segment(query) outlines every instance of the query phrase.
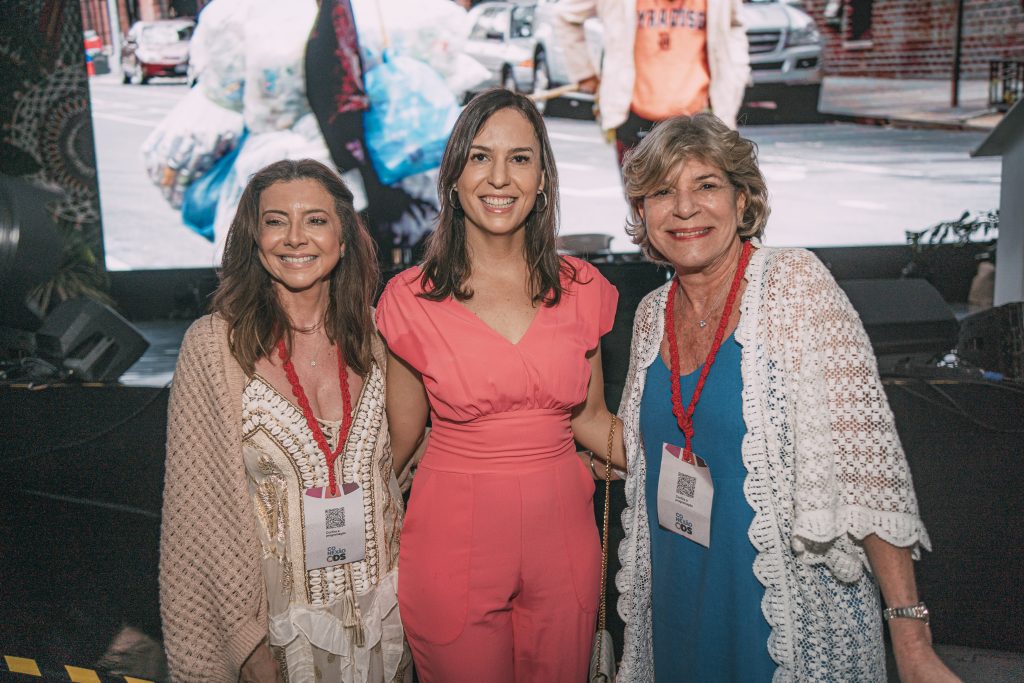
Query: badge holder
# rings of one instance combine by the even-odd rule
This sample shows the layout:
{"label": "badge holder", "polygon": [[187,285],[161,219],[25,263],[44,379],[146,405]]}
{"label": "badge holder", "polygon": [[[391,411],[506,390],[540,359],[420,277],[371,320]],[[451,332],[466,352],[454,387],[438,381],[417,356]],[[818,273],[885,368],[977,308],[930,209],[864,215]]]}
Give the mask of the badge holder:
{"label": "badge holder", "polygon": [[345,564],[362,560],[365,556],[365,523],[363,517],[363,491],[356,483],[343,483],[333,496],[328,487],[313,487],[305,491],[303,498],[303,511],[306,540],[306,569],[310,570]]}
{"label": "badge holder", "polygon": [[710,528],[713,494],[713,483],[709,467],[705,461],[688,450],[665,442],[663,447],[658,489],[657,505],[659,524],[666,529],[706,547],[710,547]]}

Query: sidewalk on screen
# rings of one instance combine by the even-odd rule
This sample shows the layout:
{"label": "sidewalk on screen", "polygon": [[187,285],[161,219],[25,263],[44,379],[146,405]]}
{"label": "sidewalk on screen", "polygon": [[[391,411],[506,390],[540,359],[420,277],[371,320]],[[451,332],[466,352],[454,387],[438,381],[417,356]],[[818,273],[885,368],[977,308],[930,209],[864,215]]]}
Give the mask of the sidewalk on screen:
{"label": "sidewalk on screen", "polygon": [[901,79],[825,76],[818,110],[830,118],[868,124],[904,127],[989,131],[998,124],[1003,115],[988,105],[989,84],[987,80],[960,80],[959,106],[951,107],[952,79]]}

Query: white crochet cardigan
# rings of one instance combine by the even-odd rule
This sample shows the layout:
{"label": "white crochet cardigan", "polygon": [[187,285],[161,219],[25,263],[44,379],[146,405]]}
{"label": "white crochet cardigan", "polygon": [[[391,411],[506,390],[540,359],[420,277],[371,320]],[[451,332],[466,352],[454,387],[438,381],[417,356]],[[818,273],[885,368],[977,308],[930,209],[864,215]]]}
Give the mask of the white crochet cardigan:
{"label": "white crochet cardigan", "polygon": [[[879,594],[860,540],[873,533],[897,546],[930,549],[930,542],[919,516],[910,474],[876,368],[874,353],[858,316],[826,268],[808,250],[757,248],[749,264],[736,339],[742,347],[743,415],[747,430],[741,448],[747,474],[743,491],[755,514],[748,535],[757,551],[753,572],[765,589],[761,608],[771,628],[767,650],[778,666],[773,681],[885,681]],[[629,473],[625,482],[627,506],[622,515],[625,537],[618,550],[623,569],[617,574],[618,610],[626,626],[619,682],[653,682],[650,543],[645,495],[646,459],[639,431],[639,413],[647,369],[657,357],[663,333],[668,284],[647,295],[637,310],[626,386],[621,408]]]}

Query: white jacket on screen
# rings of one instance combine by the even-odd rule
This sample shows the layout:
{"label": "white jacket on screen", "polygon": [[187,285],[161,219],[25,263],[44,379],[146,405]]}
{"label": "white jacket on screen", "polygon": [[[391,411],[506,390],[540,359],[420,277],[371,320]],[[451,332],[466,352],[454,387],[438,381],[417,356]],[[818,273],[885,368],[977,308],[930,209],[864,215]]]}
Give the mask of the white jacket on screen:
{"label": "white jacket on screen", "polygon": [[[561,0],[558,4],[556,27],[558,38],[563,46],[569,76],[575,83],[596,74],[588,54],[582,24],[587,19],[597,15],[603,24],[604,48],[599,95],[602,129],[613,130],[625,122],[629,114],[635,75],[634,52],[636,17],[636,0]],[[742,0],[707,0],[707,48],[710,77],[709,98],[713,113],[732,128],[736,128],[736,119],[750,75],[748,43],[741,15]]]}

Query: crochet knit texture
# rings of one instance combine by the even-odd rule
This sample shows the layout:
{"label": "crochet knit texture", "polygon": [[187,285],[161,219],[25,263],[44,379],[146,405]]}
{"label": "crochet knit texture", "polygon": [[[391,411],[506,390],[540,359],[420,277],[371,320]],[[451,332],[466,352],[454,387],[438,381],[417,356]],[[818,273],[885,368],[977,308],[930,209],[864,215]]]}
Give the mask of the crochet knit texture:
{"label": "crochet knit texture", "polygon": [[[761,247],[749,263],[736,338],[742,347],[743,413],[747,431],[741,450],[747,473],[743,491],[755,514],[748,534],[757,552],[752,572],[765,588],[762,611],[772,629],[767,648],[778,667],[773,681],[885,681],[879,595],[860,540],[872,533],[896,546],[930,549],[928,537],[919,516],[910,474],[877,371],[873,350],[858,316],[826,268],[809,251]],[[626,626],[623,661],[618,680],[642,682],[654,680],[651,623],[650,544],[645,495],[646,459],[639,433],[639,411],[648,366],[657,358],[663,332],[667,285],[647,295],[637,310],[626,388],[620,412],[624,425],[629,475],[626,482],[627,507],[622,516],[626,536],[619,549],[622,568],[615,579],[620,592],[618,607]]]}
{"label": "crochet knit texture", "polygon": [[191,682],[220,681],[237,682],[241,665],[267,633],[266,601],[255,522],[241,462],[241,398],[246,377],[227,349],[227,325],[221,318],[205,316],[190,327],[182,343],[171,392],[168,417],[168,438],[161,534],[160,573],[161,614],[169,665],[174,680]]}

